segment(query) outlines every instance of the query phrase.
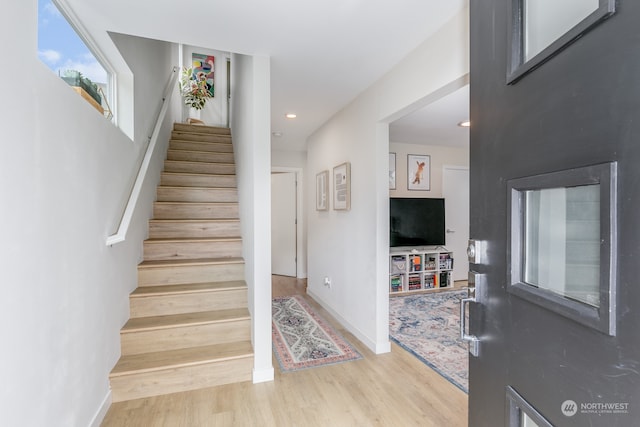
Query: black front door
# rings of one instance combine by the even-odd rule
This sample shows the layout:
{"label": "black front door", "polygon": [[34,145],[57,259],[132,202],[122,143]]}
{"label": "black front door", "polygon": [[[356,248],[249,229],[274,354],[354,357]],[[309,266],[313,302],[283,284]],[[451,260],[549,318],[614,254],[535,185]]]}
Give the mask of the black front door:
{"label": "black front door", "polygon": [[483,0],[470,2],[471,96],[470,237],[476,240],[476,253],[470,265],[476,285],[476,303],[470,303],[468,333],[478,338],[477,357],[470,356],[469,426],[640,426],[640,2],[633,0],[554,0]]}

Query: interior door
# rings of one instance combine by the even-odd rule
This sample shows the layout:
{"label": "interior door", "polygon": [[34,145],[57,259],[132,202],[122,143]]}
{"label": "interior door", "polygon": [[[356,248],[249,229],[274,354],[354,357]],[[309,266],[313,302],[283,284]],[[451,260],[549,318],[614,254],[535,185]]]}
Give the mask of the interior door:
{"label": "interior door", "polygon": [[271,205],[272,231],[272,274],[296,277],[297,273],[297,264],[296,259],[297,245],[296,220],[296,173],[286,172],[288,173],[274,173],[271,175],[272,187],[272,201]]}
{"label": "interior door", "polygon": [[467,242],[469,238],[469,172],[468,168],[455,167],[446,167],[443,168],[443,195],[445,199],[446,247],[453,252],[454,263],[453,268],[453,280],[467,280],[468,263],[466,255]]}
{"label": "interior door", "polygon": [[[631,426],[640,424],[640,285],[640,226],[640,118],[640,2],[629,0],[564,2],[536,0],[491,0],[470,2],[471,129],[470,152],[470,234],[473,241],[469,249],[472,288],[468,301],[469,323],[463,333],[470,342],[469,381],[469,426]],[[563,4],[572,14],[563,26],[549,30],[546,23],[557,23]],[[547,4],[545,11],[531,9]]]}

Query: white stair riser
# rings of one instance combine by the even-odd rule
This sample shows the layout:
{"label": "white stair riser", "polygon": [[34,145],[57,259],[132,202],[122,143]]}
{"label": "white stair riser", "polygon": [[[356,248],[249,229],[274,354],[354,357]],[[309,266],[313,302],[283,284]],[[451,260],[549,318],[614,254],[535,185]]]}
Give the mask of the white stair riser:
{"label": "white stair riser", "polygon": [[186,265],[178,266],[167,266],[147,268],[138,267],[138,285],[143,286],[164,285],[190,283],[203,283],[215,281],[221,281],[244,280],[244,264],[225,264]]}
{"label": "white stair riser", "polygon": [[123,376],[111,377],[112,401],[116,402],[197,389],[252,380],[253,357],[242,358],[191,366],[173,368],[157,371],[138,373]]}
{"label": "white stair riser", "polygon": [[168,241],[164,242],[148,241],[144,241],[144,260],[151,260],[195,259],[209,258],[242,257],[242,243],[240,239],[233,241],[215,241],[193,242],[182,242]]}
{"label": "white stair riser", "polygon": [[250,340],[250,322],[248,318],[239,320],[199,325],[193,325],[153,330],[121,333],[122,355],[127,355],[194,347]]}
{"label": "white stair riser", "polygon": [[243,308],[247,308],[247,290],[245,288],[231,290],[207,292],[176,294],[168,296],[162,295],[155,296],[133,297],[130,298],[130,314],[132,318],[143,317],[161,316],[197,312]]}
{"label": "white stair riser", "polygon": [[168,221],[150,221],[149,226],[149,238],[167,238],[218,237],[235,237],[240,236],[240,226],[239,221],[219,221],[213,220],[209,221],[204,220],[200,221],[194,221],[184,222],[176,221],[172,222]]}

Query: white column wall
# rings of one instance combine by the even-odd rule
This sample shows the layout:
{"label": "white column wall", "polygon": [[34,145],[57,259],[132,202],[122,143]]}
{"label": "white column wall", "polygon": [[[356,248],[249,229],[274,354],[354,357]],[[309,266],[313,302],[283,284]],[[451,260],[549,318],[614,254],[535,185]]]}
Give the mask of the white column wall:
{"label": "white column wall", "polygon": [[[398,64],[388,73],[332,118],[310,137],[308,146],[307,169],[309,177],[346,161],[351,162],[351,210],[347,212],[339,211],[318,212],[313,205],[313,197],[308,197],[308,292],[372,350],[378,353],[389,351],[390,346],[388,336],[388,203],[389,194],[387,177],[389,144],[387,123],[408,111],[427,97],[453,81],[464,78],[469,69],[468,56],[468,10],[465,9]],[[315,196],[315,181],[309,180],[306,191]],[[331,290],[323,285],[324,276],[332,277]]]}
{"label": "white column wall", "polygon": [[252,338],[254,350],[254,365],[253,382],[271,381],[274,377],[272,362],[271,331],[271,244],[270,133],[270,59],[266,57],[232,54],[232,87],[231,126],[236,160],[242,237],[246,279],[249,290],[249,309],[252,315]]}

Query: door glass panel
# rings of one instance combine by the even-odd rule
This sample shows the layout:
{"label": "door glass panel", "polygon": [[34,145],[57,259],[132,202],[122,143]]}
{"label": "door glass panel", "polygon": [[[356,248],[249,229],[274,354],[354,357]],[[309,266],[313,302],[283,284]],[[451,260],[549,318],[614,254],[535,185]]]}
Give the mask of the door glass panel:
{"label": "door glass panel", "polygon": [[526,413],[522,412],[522,416],[521,425],[523,427],[539,427]]}
{"label": "door glass panel", "polygon": [[524,60],[527,61],[532,58],[599,8],[600,0],[524,0]]}
{"label": "door glass panel", "polygon": [[524,283],[539,288],[551,291],[563,297],[579,301],[598,308],[600,303],[600,183],[584,186],[531,190],[525,192],[524,243]]}

